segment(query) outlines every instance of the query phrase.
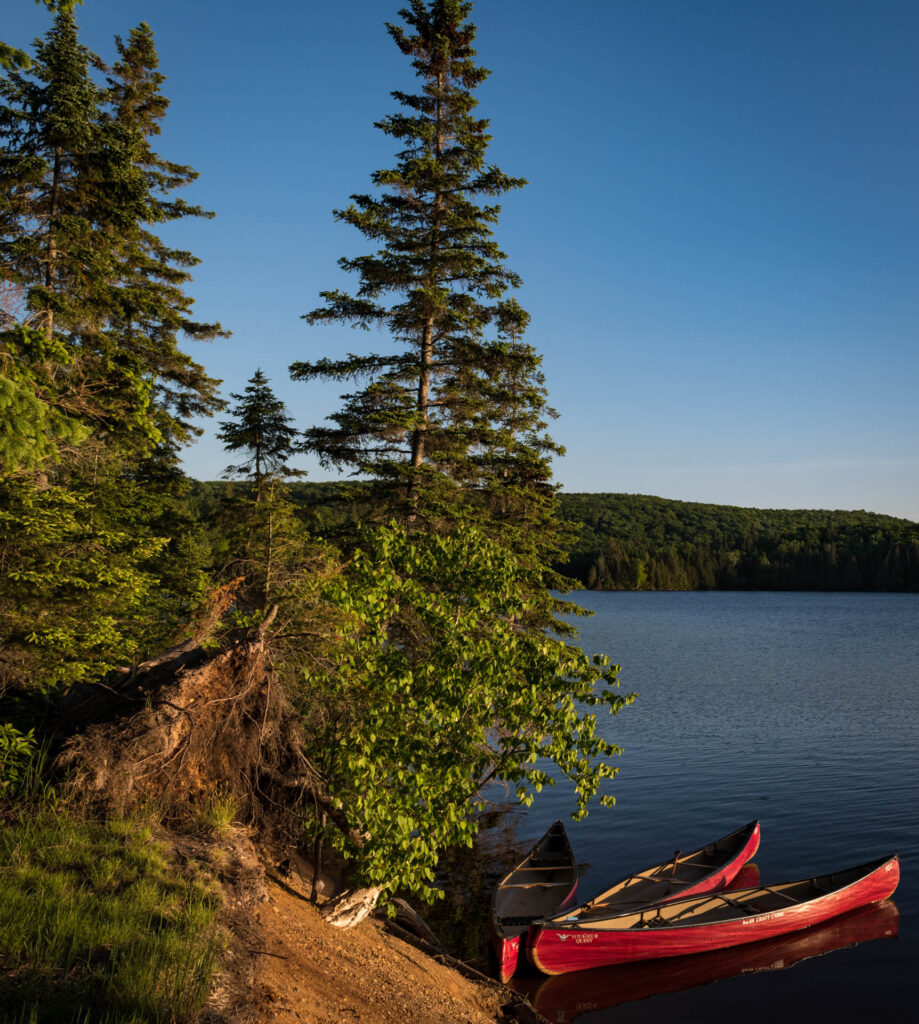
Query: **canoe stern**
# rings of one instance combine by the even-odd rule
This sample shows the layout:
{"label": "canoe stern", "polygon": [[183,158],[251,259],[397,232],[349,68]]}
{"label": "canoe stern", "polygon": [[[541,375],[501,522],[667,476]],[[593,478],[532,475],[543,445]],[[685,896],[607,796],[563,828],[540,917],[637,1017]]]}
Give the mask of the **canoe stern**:
{"label": "canoe stern", "polygon": [[755,821],[749,826],[750,833],[746,840],[731,859],[724,864],[718,871],[699,880],[696,884],[674,893],[661,902],[670,902],[701,894],[720,891],[730,886],[744,867],[757,853],[761,838],[761,828],[759,822]]}
{"label": "canoe stern", "polygon": [[509,938],[500,938],[494,935],[492,939],[497,963],[497,972],[499,981],[503,984],[507,983],[515,972],[518,964],[521,938],[525,938],[525,932],[523,936],[519,935]]}

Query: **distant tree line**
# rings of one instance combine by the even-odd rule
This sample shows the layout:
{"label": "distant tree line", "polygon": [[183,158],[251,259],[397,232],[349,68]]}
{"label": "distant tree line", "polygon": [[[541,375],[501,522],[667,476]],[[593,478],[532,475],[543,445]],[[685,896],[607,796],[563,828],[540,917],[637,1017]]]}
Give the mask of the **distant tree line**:
{"label": "distant tree line", "polygon": [[[594,590],[686,590],[731,589],[858,591],[919,591],[919,523],[863,511],[769,510],[676,501],[650,496],[608,493],[560,493],[556,508],[569,554],[553,564],[557,573]],[[301,482],[289,484],[290,499],[300,508],[315,534],[332,539],[351,530],[367,513],[366,484],[359,481]],[[189,516],[207,522],[230,484],[194,483]]]}
{"label": "distant tree line", "polygon": [[879,591],[919,591],[919,523],[862,511],[770,510],[684,502],[631,494],[572,493],[560,495],[559,514],[580,526],[568,559],[556,568],[594,590],[671,590],[726,589]]}

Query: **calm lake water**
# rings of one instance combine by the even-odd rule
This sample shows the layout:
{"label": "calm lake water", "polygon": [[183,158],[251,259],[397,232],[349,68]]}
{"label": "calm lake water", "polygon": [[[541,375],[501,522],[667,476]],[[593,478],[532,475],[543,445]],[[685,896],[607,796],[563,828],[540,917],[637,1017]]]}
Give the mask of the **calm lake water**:
{"label": "calm lake water", "polygon": [[[762,843],[755,859],[765,884],[830,872],[893,853],[900,854],[901,882],[890,906],[802,942],[755,950],[739,960],[691,964],[660,961],[651,971],[619,968],[575,974],[542,989],[542,1008],[551,1021],[710,1021],[727,1013],[752,1021],[913,1021],[919,1013],[919,595],[714,592],[710,593],[590,593],[577,594],[577,601],[595,614],[580,623],[580,644],[589,652],[606,652],[621,665],[622,691],[639,691],[638,701],[602,727],[605,735],[623,747],[613,809],[596,808],[583,823],[566,822],[577,857],[586,863],[578,893],[586,900],[617,877],[726,834],[755,817],[762,822]],[[524,838],[536,838],[556,817],[567,818],[572,801],[558,786],[539,795],[521,825]],[[858,940],[859,944],[814,956],[825,949]]]}

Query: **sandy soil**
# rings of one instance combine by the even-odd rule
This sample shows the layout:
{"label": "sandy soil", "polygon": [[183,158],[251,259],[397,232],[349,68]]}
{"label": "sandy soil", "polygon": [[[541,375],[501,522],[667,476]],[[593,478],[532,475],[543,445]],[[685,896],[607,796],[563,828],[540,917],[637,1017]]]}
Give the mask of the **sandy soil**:
{"label": "sandy soil", "polygon": [[230,942],[224,966],[203,1017],[203,1024],[463,1024],[491,1024],[508,1019],[501,1009],[519,998],[493,980],[473,980],[387,931],[381,920],[368,919],[348,931],[329,926],[308,899],[310,873],[295,870],[284,877],[274,871],[264,872],[265,857],[258,855],[246,830],[239,828],[208,849],[188,840],[176,844],[182,854],[208,860],[224,891],[222,921]]}
{"label": "sandy soil", "polygon": [[256,911],[263,942],[255,978],[261,1009],[258,1020],[278,1024],[361,1022],[372,1024],[495,1024],[503,1000],[501,989],[477,985],[408,944],[384,932],[380,923],[369,920],[346,932],[329,927],[314,907],[282,883],[267,881],[268,900]]}

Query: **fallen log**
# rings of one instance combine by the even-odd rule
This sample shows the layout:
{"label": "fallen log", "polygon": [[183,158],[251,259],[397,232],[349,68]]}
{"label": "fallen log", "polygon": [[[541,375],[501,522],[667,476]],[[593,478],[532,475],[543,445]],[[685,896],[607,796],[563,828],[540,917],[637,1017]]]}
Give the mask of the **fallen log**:
{"label": "fallen log", "polygon": [[442,945],[423,917],[419,914],[403,899],[396,897],[390,901],[395,908],[394,922],[401,927],[413,932],[428,943],[430,947],[441,953],[445,952]]}

